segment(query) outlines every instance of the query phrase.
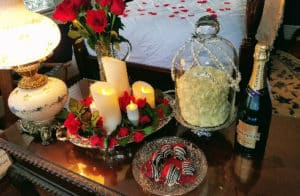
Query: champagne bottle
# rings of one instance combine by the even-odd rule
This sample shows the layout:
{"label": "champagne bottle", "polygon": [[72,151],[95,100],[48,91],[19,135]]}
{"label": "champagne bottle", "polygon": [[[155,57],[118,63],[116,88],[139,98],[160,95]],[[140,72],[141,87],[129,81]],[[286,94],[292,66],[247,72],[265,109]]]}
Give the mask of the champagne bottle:
{"label": "champagne bottle", "polygon": [[256,44],[254,55],[254,60],[252,73],[245,93],[243,97],[239,106],[237,118],[237,126],[235,136],[235,147],[237,151],[241,153],[250,157],[258,155],[263,155],[267,141],[268,135],[272,112],[272,106],[267,83],[266,62],[268,61],[269,53],[269,48],[266,43],[262,42]]}

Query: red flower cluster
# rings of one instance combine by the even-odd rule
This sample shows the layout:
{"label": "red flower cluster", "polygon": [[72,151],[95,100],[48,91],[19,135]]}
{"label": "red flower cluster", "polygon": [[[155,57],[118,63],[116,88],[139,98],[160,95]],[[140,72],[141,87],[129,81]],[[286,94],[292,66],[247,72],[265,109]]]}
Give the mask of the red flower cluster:
{"label": "red flower cluster", "polygon": [[64,126],[68,129],[69,133],[73,134],[77,134],[79,129],[80,129],[81,124],[78,118],[76,118],[76,117],[73,113],[69,113],[66,120],[64,122]]}
{"label": "red flower cluster", "polygon": [[125,91],[122,97],[119,97],[119,101],[120,109],[124,112],[126,112],[126,107],[129,103],[130,105],[131,100],[134,104],[135,102],[135,98],[132,96],[126,91]]}
{"label": "red flower cluster", "polygon": [[[89,138],[90,144],[93,146],[97,146],[103,149],[109,149],[113,148],[118,144],[123,145],[131,141],[138,142],[142,142],[145,136],[151,133],[154,129],[156,124],[152,122],[156,122],[160,119],[163,119],[168,113],[169,104],[167,99],[162,98],[156,100],[157,107],[152,109],[145,99],[135,99],[135,97],[131,95],[127,92],[124,92],[123,96],[119,98],[119,104],[122,111],[122,121],[120,125],[111,135],[107,135],[107,134],[103,126],[103,119],[98,112],[92,112],[90,108],[93,100],[90,96],[86,98],[78,101],[71,98],[69,106],[70,111],[64,123],[64,125],[67,129],[70,134]],[[137,126],[133,126],[127,118],[127,113],[126,108],[131,101],[138,105],[139,115],[139,122]]]}
{"label": "red flower cluster", "polygon": [[60,21],[64,23],[67,22],[71,22],[77,18],[81,12],[86,12],[86,21],[89,26],[96,32],[103,32],[105,29],[107,25],[107,16],[105,12],[106,9],[110,9],[111,13],[115,15],[122,15],[125,9],[125,2],[122,0],[96,0],[96,3],[100,5],[100,10],[93,8],[91,4],[91,0],[63,0],[56,8],[56,9],[53,15],[53,18]]}
{"label": "red flower cluster", "polygon": [[[64,0],[59,4],[58,4],[54,12],[53,17],[54,19],[63,22],[61,23],[71,22],[75,28],[72,28],[72,30],[77,32],[81,36],[88,39],[90,44],[92,44],[92,49],[94,46],[98,40],[107,42],[112,43],[116,41],[120,41],[121,36],[118,35],[119,31],[123,25],[120,20],[119,16],[123,14],[126,6],[126,2],[131,0],[68,0]],[[114,34],[115,37],[111,38],[111,34]],[[73,34],[74,38],[78,38],[78,35],[74,36]]]}

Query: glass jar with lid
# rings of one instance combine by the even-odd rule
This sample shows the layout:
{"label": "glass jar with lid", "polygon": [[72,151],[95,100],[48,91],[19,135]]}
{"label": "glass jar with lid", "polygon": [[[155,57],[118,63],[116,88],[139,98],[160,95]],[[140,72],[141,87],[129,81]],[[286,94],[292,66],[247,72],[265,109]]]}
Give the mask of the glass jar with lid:
{"label": "glass jar with lid", "polygon": [[231,42],[217,35],[220,28],[218,20],[210,16],[202,16],[196,23],[196,30],[191,39],[185,42],[183,46],[179,48],[172,61],[172,78],[175,82],[175,117],[182,125],[192,129],[192,131],[199,135],[206,134],[210,135],[211,131],[219,130],[227,127],[235,120],[236,112],[236,102],[235,104],[236,93],[239,89],[239,84],[241,77],[237,67],[237,56],[236,51]]}

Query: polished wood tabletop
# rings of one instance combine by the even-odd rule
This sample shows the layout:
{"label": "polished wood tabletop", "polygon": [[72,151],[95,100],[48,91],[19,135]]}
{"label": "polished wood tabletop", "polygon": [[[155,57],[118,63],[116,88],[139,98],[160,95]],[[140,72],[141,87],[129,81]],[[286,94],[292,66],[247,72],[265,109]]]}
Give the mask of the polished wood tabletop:
{"label": "polished wood tabletop", "polygon": [[[136,151],[148,142],[164,136],[177,136],[188,140],[196,144],[204,153],[206,157],[208,166],[208,171],[206,176],[202,183],[195,189],[185,195],[295,195],[300,194],[300,120],[295,118],[273,115],[267,145],[263,159],[250,159],[242,156],[234,151],[234,138],[235,124],[231,125],[229,128],[215,132],[209,137],[204,136],[200,137],[178,124],[174,119],[162,129],[147,137],[143,142],[138,144],[134,143],[125,148],[119,149],[119,153],[126,155],[122,159],[113,160],[109,159],[103,160],[100,151],[96,149],[85,149],[75,146],[68,142],[54,141],[50,144],[46,146],[41,145],[39,141],[33,141],[28,145],[18,130],[15,124],[4,131],[0,136],[10,143],[5,144],[5,141],[0,139],[0,147],[15,155],[16,161],[33,171],[66,188],[71,184],[79,183],[80,187],[76,189],[73,187],[68,188],[76,193],[80,193],[84,189],[85,185],[90,186],[87,182],[100,186],[111,191],[109,194],[140,195],[150,195],[150,193],[143,190],[141,186],[136,182],[133,176],[131,163]],[[60,171],[62,175],[66,172],[71,172],[72,179],[65,178],[61,179],[58,174]],[[38,167],[38,162],[49,168]],[[24,150],[23,155],[21,152],[17,152]]]}

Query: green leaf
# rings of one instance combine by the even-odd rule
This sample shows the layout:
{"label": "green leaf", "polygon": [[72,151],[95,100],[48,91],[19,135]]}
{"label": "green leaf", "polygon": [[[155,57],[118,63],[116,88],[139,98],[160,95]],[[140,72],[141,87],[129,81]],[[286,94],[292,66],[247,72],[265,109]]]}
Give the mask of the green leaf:
{"label": "green leaf", "polygon": [[81,35],[80,31],[76,30],[72,30],[71,28],[68,32],[68,36],[73,39],[76,39],[81,37]]}
{"label": "green leaf", "polygon": [[56,115],[56,119],[60,121],[64,121],[66,119],[69,112],[66,108],[64,108]]}
{"label": "green leaf", "polygon": [[126,146],[127,145],[129,141],[129,137],[124,137],[126,138],[123,138],[119,140],[118,139],[118,144],[121,146]]}
{"label": "green leaf", "polygon": [[152,126],[149,126],[141,130],[143,132],[147,135],[151,134],[153,131],[153,130]]}
{"label": "green leaf", "polygon": [[108,146],[108,137],[105,137],[104,144],[104,145],[105,150]]}
{"label": "green leaf", "polygon": [[82,38],[84,37],[79,37],[81,38],[76,39],[75,44],[81,43],[84,39]]}
{"label": "green leaf", "polygon": [[110,34],[111,36],[117,39],[118,39],[118,33],[116,31],[112,30],[111,29]]}
{"label": "green leaf", "polygon": [[96,127],[97,123],[98,120],[100,116],[99,117],[99,113],[100,112],[96,111],[92,113],[91,122],[92,127]]}
{"label": "green leaf", "polygon": [[158,89],[155,89],[155,97],[156,99],[159,98],[163,99],[164,98],[164,94],[163,94],[162,90]]}
{"label": "green leaf", "polygon": [[151,107],[148,103],[146,103],[144,108],[142,109],[142,113],[150,117],[151,118],[153,118],[153,114],[156,113]]}
{"label": "green leaf", "polygon": [[85,111],[85,109],[83,105],[79,103],[80,102],[73,98],[70,98],[69,105],[69,110],[73,113],[78,116],[81,116]]}
{"label": "green leaf", "polygon": [[159,107],[162,108],[164,116],[166,116],[170,114],[171,112],[171,108],[165,104],[160,104],[156,107],[159,108]]}

